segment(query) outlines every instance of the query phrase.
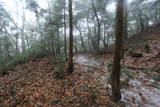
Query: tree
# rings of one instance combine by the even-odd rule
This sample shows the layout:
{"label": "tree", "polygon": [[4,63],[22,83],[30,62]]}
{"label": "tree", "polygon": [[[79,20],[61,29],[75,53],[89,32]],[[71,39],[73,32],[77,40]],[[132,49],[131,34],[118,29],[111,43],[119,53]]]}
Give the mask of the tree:
{"label": "tree", "polygon": [[67,60],[67,48],[66,35],[66,0],[64,0],[64,49],[65,57]]}
{"label": "tree", "polygon": [[69,73],[72,73],[73,71],[73,19],[72,6],[72,0],[69,0],[69,41],[70,39],[69,44]]}
{"label": "tree", "polygon": [[113,64],[112,79],[112,84],[111,82],[112,88],[112,95],[115,101],[119,101],[121,99],[120,84],[120,70],[121,64],[120,66],[121,52],[122,45],[123,31],[123,16],[124,0],[117,0],[117,4],[116,17],[116,25],[115,34],[116,38],[115,47],[114,60]]}
{"label": "tree", "polygon": [[25,10],[26,6],[25,1],[23,0],[21,1],[22,7],[22,28],[21,37],[22,43],[21,41],[22,49],[22,53],[24,53],[26,49],[25,42],[25,20],[26,22],[25,17],[26,17],[25,14],[26,8]]}
{"label": "tree", "polygon": [[79,28],[76,22],[75,25],[75,26],[80,34],[81,42],[83,49],[84,53],[86,50],[86,49],[83,38],[82,33],[80,27]]}
{"label": "tree", "polygon": [[[106,1],[104,4],[104,0],[98,1],[95,3],[99,6],[97,6],[98,8],[97,10],[93,0],[92,1],[92,5],[93,9],[97,22],[97,29],[98,29],[97,33],[96,37],[97,35],[97,48],[96,46],[98,53],[99,51],[100,46],[101,32],[101,28],[103,15],[105,11]],[[101,16],[101,19],[98,17]]]}
{"label": "tree", "polygon": [[123,28],[124,26],[123,30],[123,34],[122,45],[122,49],[121,58],[123,58],[125,49],[125,45],[127,41],[128,37],[128,22],[127,18],[128,14],[128,4],[127,0],[124,0],[124,14],[123,19],[124,17]]}

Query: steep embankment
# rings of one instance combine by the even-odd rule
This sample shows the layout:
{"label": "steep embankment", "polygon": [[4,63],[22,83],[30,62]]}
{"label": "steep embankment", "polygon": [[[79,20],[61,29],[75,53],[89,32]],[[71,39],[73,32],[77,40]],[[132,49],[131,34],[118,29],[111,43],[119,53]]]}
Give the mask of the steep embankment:
{"label": "steep embankment", "polygon": [[[122,61],[124,66],[126,66],[133,77],[130,81],[129,79],[129,86],[124,87],[122,90],[123,96],[123,100],[130,106],[143,106],[148,107],[146,106],[153,107],[159,107],[160,103],[160,28],[159,26],[155,26],[151,28],[146,30],[146,31],[139,33],[133,36],[129,39],[129,52],[125,52],[128,53],[132,53],[132,54],[125,54],[125,58]],[[138,58],[132,57],[134,56],[132,55],[136,53],[140,53],[142,56]]]}
{"label": "steep embankment", "polygon": [[145,46],[143,45],[149,44],[153,44],[151,42],[155,41],[153,40],[159,41],[160,39],[160,24],[158,25],[153,26],[149,28],[148,28],[142,32],[137,33],[131,36],[128,41],[129,46],[136,48],[142,48]]}

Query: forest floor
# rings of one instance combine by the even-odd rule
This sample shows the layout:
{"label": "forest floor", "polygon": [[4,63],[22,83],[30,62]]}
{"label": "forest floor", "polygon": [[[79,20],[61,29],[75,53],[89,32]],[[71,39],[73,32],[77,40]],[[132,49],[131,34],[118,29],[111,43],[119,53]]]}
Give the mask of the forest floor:
{"label": "forest floor", "polygon": [[113,54],[98,55],[84,54],[79,54],[74,56],[74,60],[75,64],[74,73],[70,75],[65,75],[65,79],[59,79],[55,77],[55,71],[57,68],[57,63],[55,62],[53,57],[47,57],[36,59],[31,59],[25,63],[18,65],[10,71],[8,71],[10,75],[0,76],[0,107],[115,107],[119,106],[144,107],[160,107],[160,45],[160,33],[158,34],[152,33],[152,35],[158,35],[156,39],[148,40],[147,44],[148,43],[151,51],[147,52],[143,49],[137,49],[133,51],[144,55],[140,58],[133,58],[127,51],[122,62],[121,84],[122,100],[118,103],[114,103],[111,98],[111,87],[110,83],[111,67],[111,63],[113,60]]}

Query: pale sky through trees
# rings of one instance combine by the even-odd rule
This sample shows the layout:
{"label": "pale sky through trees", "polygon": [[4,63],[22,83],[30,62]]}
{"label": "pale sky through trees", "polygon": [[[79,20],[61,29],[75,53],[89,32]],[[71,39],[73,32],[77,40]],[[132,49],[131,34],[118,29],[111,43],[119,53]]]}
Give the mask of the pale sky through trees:
{"label": "pale sky through trees", "polygon": [[[22,0],[0,0],[0,3],[2,3],[4,7],[11,15],[11,16],[15,21],[16,23],[17,21],[17,5],[16,7],[17,3],[16,2],[18,1],[19,8],[18,9],[18,15],[19,13],[18,18],[19,22],[18,20],[18,25],[21,25],[22,24],[21,20],[22,16],[22,7],[20,1]],[[35,19],[35,14],[26,9],[26,13],[24,14],[26,14],[26,18],[27,22],[35,23],[36,17]],[[45,9],[46,7],[47,9],[47,1],[49,0],[37,0],[38,3],[40,7]],[[115,11],[115,7],[116,5],[115,3],[111,3],[109,7],[108,8],[109,11]],[[129,2],[131,1],[133,0],[129,0]]]}
{"label": "pale sky through trees", "polygon": [[[19,4],[18,8],[19,6],[18,11],[18,21],[19,19],[18,24],[21,25],[22,11],[21,1],[20,3],[21,0],[4,0],[0,0],[0,4],[1,2],[2,4],[6,10],[10,13],[12,18],[14,18],[15,22],[17,22],[17,1],[18,1],[18,6]],[[36,19],[35,16],[36,15],[32,12],[31,12],[27,9],[26,8],[26,13],[25,14],[27,22],[31,22],[34,23]],[[37,0],[40,7],[45,9],[47,6],[47,0]]]}

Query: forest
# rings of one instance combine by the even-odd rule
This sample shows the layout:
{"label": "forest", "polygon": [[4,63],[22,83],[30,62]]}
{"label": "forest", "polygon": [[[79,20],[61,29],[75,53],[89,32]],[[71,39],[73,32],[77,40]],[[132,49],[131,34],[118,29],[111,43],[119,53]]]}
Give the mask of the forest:
{"label": "forest", "polygon": [[0,0],[0,107],[160,107],[160,0]]}

